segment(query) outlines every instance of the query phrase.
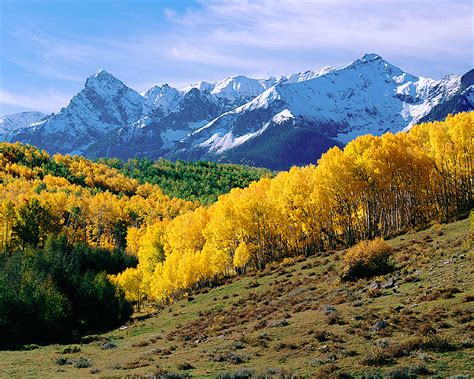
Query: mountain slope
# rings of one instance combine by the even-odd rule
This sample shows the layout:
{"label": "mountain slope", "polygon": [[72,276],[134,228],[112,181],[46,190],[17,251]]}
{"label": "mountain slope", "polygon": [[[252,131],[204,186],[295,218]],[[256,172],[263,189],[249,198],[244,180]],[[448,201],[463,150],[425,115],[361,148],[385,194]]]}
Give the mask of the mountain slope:
{"label": "mountain slope", "polygon": [[[292,261],[220,285],[158,309],[149,309],[152,313],[139,315],[123,328],[84,339],[81,345],[49,345],[32,350],[0,351],[0,369],[6,377],[77,377],[98,376],[111,377],[132,376],[143,377],[164,375],[167,371],[170,378],[188,374],[194,377],[270,377],[301,378],[318,376],[326,378],[349,377],[377,377],[403,378],[425,376],[450,377],[456,375],[467,377],[473,372],[472,316],[473,278],[468,249],[469,220],[463,220],[414,233],[409,233],[387,241],[395,249],[396,271],[385,276],[351,283],[340,282],[338,274],[344,252],[333,252]],[[92,366],[88,368],[76,368],[73,363],[81,358]]]}
{"label": "mountain slope", "polygon": [[474,110],[474,69],[471,70],[460,77],[460,88],[455,95],[450,97],[447,101],[441,101],[434,105],[428,113],[418,120],[419,123],[424,122],[429,122],[439,120],[445,118],[450,113],[458,113]]}
{"label": "mountain slope", "polygon": [[392,65],[375,54],[366,54],[341,70],[328,66],[321,69],[276,78],[254,79],[243,76],[235,76],[213,83],[201,81],[179,90],[166,85],[153,87],[141,95],[128,87],[110,74],[102,70],[87,79],[84,89],[75,96],[67,107],[40,122],[4,135],[3,139],[31,143],[50,152],[77,153],[92,157],[139,157],[221,161],[265,166],[274,169],[285,169],[295,164],[314,163],[328,147],[345,144],[357,136],[369,133],[379,135],[387,131],[395,132],[409,128],[418,122],[444,119],[447,114],[474,109],[473,70],[463,75],[451,75],[439,80],[413,76]]}
{"label": "mountain slope", "polygon": [[[313,157],[303,162],[296,160],[287,162],[279,160],[278,156],[264,158],[274,160],[276,168],[287,168],[298,161],[299,164],[313,162],[320,156],[318,147],[326,145],[328,138],[332,140],[332,145],[343,144],[360,135],[369,134],[379,135],[387,131],[396,132],[413,125],[429,114],[442,115],[447,112],[456,112],[460,109],[472,110],[472,102],[463,107],[456,107],[457,99],[473,82],[472,76],[466,73],[463,86],[460,76],[450,76],[438,81],[414,76],[406,73],[374,54],[368,54],[342,69],[331,71],[324,75],[305,81],[294,83],[279,83],[263,93],[247,104],[223,114],[185,139],[175,157],[198,159],[202,157],[218,159],[224,156],[233,156],[232,161],[258,164],[258,160],[251,162],[241,146],[249,145],[250,140],[261,139],[263,134],[271,136],[282,133],[282,125],[293,129],[292,138],[304,129],[320,135],[321,144],[315,139],[315,149]],[[290,138],[286,140],[287,155],[295,151]],[[436,112],[436,108],[442,108],[444,112]]]}
{"label": "mountain slope", "polygon": [[51,152],[72,153],[84,153],[85,149],[94,142],[104,137],[107,133],[121,126],[128,125],[138,120],[142,114],[144,101],[143,97],[104,70],[101,70],[87,79],[84,89],[72,98],[68,106],[58,113],[31,127],[17,132],[11,139],[35,145]]}
{"label": "mountain slope", "polygon": [[234,76],[214,83],[210,83],[201,81],[185,88],[178,90],[167,85],[153,87],[144,94],[145,102],[144,115],[136,122],[121,128],[111,133],[105,140],[94,144],[89,147],[85,154],[93,157],[112,156],[123,158],[128,158],[132,156],[155,158],[166,156],[173,156],[175,150],[180,141],[225,112],[236,108],[250,101],[277,83],[294,83],[310,79],[331,71],[332,67],[325,67],[317,71],[309,71],[280,78],[254,79],[243,76]]}
{"label": "mountain slope", "polygon": [[47,115],[40,112],[32,111],[30,112],[23,112],[15,114],[7,115],[0,118],[0,141],[3,141],[9,139],[11,134],[17,130],[20,129],[29,127],[29,125],[37,122],[46,117]]}

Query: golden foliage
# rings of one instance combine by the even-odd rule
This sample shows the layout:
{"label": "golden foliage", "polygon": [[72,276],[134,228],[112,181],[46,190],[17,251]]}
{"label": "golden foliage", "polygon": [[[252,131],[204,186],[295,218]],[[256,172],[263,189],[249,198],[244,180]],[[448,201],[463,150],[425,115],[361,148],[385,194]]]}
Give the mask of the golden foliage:
{"label": "golden foliage", "polygon": [[[362,136],[347,144],[343,151],[336,146],[323,155],[316,166],[295,167],[272,178],[264,178],[243,189],[233,189],[209,207],[199,207],[194,203],[169,198],[155,185],[147,184],[141,185],[106,166],[94,163],[82,158],[57,155],[53,158],[60,176],[32,162],[47,162],[50,158],[46,153],[19,144],[0,144],[0,202],[1,250],[7,250],[14,242],[12,229],[18,209],[30,199],[37,199],[59,218],[61,227],[71,242],[81,240],[91,245],[110,248],[122,248],[139,259],[138,266],[114,277],[133,301],[140,301],[145,296],[151,299],[167,299],[188,289],[249,268],[263,268],[266,264],[323,250],[351,246],[357,242],[390,235],[435,221],[443,221],[472,209],[474,112],[449,116],[444,122],[429,123],[416,126],[408,133],[386,134],[380,137]],[[374,262],[383,261],[390,254],[380,238],[357,246],[345,256],[346,267],[360,267],[370,271]]]}
{"label": "golden foliage", "polygon": [[[51,160],[47,154],[30,146],[18,144],[0,143],[0,197],[1,201],[0,226],[0,251],[16,247],[12,232],[12,227],[18,215],[18,210],[29,201],[35,199],[43,206],[50,210],[59,221],[59,227],[71,242],[83,241],[92,246],[111,249],[126,247],[127,227],[133,230],[142,228],[155,222],[173,218],[180,214],[196,208],[199,204],[177,199],[170,199],[156,186],[148,184],[139,186],[136,180],[127,178],[114,169],[89,161],[84,158],[56,155]],[[127,250],[130,254],[138,255],[138,248],[134,243],[133,231],[128,238],[130,246]]]}
{"label": "golden foliage", "polygon": [[245,266],[251,258],[253,249],[254,249],[253,245],[242,242],[237,248],[235,251],[233,261],[234,266],[238,268],[241,268]]}

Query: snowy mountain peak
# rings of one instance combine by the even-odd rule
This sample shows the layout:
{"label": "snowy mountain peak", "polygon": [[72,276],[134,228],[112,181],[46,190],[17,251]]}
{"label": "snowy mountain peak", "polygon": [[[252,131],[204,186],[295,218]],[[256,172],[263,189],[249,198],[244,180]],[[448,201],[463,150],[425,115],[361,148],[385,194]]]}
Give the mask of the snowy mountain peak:
{"label": "snowy mountain peak", "polygon": [[[127,114],[130,109],[141,105],[144,101],[143,97],[137,92],[127,86],[121,81],[105,70],[101,69],[94,74],[87,78],[84,89],[74,96],[69,106],[85,106],[90,109],[94,109],[94,111],[100,113],[104,111],[108,112],[111,108],[121,108],[123,110],[118,112],[120,115],[119,119],[127,118]],[[117,113],[117,109],[112,112]],[[134,109],[133,113],[136,113]]]}
{"label": "snowy mountain peak", "polygon": [[365,53],[359,60],[363,62],[372,62],[378,60],[382,60],[382,57],[377,54],[373,53]]}
{"label": "snowy mountain peak", "polygon": [[88,77],[85,83],[85,89],[91,89],[98,93],[98,94],[107,95],[112,93],[116,93],[123,88],[126,87],[124,83],[108,72],[102,69],[94,74]]}
{"label": "snowy mountain peak", "polygon": [[94,74],[92,75],[96,77],[103,75],[110,75],[110,73],[109,73],[104,69],[100,69]]}
{"label": "snowy mountain peak", "polygon": [[10,134],[21,128],[29,128],[31,124],[35,123],[46,117],[46,115],[42,113],[34,111],[30,111],[26,112],[22,112],[20,113],[7,115],[0,117],[0,140],[6,140]]}
{"label": "snowy mountain peak", "polygon": [[80,154],[84,153],[85,149],[94,142],[104,137],[106,133],[130,124],[138,120],[143,114],[144,99],[139,93],[128,87],[121,81],[105,70],[100,70],[86,79],[84,88],[72,98],[67,107],[61,109],[59,113],[49,116],[41,122],[33,123],[30,128],[19,129],[11,139],[18,140],[38,146],[53,152]]}
{"label": "snowy mountain peak", "polygon": [[210,93],[218,97],[225,98],[229,100],[237,100],[240,98],[251,98],[257,96],[265,90],[259,80],[249,78],[245,76],[239,75],[241,76],[233,76],[216,83],[214,87]]}
{"label": "snowy mountain peak", "polygon": [[395,69],[401,73],[404,73],[397,67],[392,65],[386,61],[380,56],[378,54],[370,53],[366,53],[360,58],[356,60],[344,68],[354,68],[358,69],[360,67],[381,67],[385,68],[389,67]]}
{"label": "snowy mountain peak", "polygon": [[181,89],[181,91],[185,93],[190,91],[191,89],[196,88],[200,90],[198,91],[205,92],[210,92],[212,89],[214,85],[211,83],[204,81],[200,81]]}
{"label": "snowy mountain peak", "polygon": [[[289,150],[290,159],[285,164],[272,162],[258,155],[262,144],[274,148],[276,156],[282,156],[275,146],[286,150],[296,137],[302,144],[315,138],[321,146],[344,144],[360,135],[367,134],[379,135],[388,131],[397,132],[424,119],[442,119],[447,113],[472,109],[471,94],[469,85],[474,81],[469,74],[465,74],[465,84],[461,85],[461,76],[450,76],[441,80],[416,77],[385,61],[378,54],[365,54],[354,62],[338,70],[329,68],[318,71],[310,71],[281,78],[275,85],[244,105],[221,115],[186,138],[188,155],[180,153],[180,157],[202,155],[199,157],[225,156],[233,159],[247,159],[251,156],[257,162],[262,162],[269,167],[288,167],[295,163]],[[308,156],[304,158],[310,163],[314,158]]]}
{"label": "snowy mountain peak", "polygon": [[316,71],[317,76],[321,76],[334,71],[337,69],[333,66],[327,65],[325,66]]}
{"label": "snowy mountain peak", "polygon": [[325,75],[336,70],[333,66],[325,66],[317,70],[310,70],[303,72],[286,76],[281,77],[278,81],[278,83],[293,83],[302,82],[313,79],[320,76]]}
{"label": "snowy mountain peak", "polygon": [[199,90],[203,96],[209,95],[209,98],[225,112],[238,107],[250,101],[275,85],[285,83],[294,83],[306,81],[327,74],[336,70],[333,66],[325,66],[318,70],[310,70],[286,76],[270,77],[259,79],[252,78],[242,75],[231,76],[219,81],[211,83],[204,81],[197,82],[178,91],[185,95],[194,90]]}
{"label": "snowy mountain peak", "polygon": [[91,75],[87,78],[86,83],[89,81],[94,81],[94,79],[97,79],[99,81],[108,81],[112,80],[120,81],[112,75],[112,74],[107,71],[103,69],[99,69],[97,72]]}
{"label": "snowy mountain peak", "polygon": [[347,66],[332,72],[337,75],[343,72],[352,71],[358,72],[360,78],[364,77],[365,80],[369,80],[374,77],[385,77],[386,80],[390,81],[394,81],[400,84],[408,81],[412,81],[414,82],[419,80],[419,78],[403,71],[399,68],[386,61],[379,55],[371,53],[367,53]]}
{"label": "snowy mountain peak", "polygon": [[181,98],[180,92],[174,88],[169,86],[168,84],[165,84],[161,86],[155,86],[151,88],[144,94],[145,102],[146,113],[154,111],[159,110],[163,116],[168,114],[178,105]]}
{"label": "snowy mountain peak", "polygon": [[[141,95],[104,70],[100,70],[87,79],[84,89],[73,97],[69,105],[57,114],[22,124],[21,128],[4,134],[4,139],[34,144],[51,152],[78,153],[92,157],[115,156],[123,158],[136,157],[217,160],[258,165],[277,169],[313,162],[326,150],[335,145],[342,146],[357,136],[369,133],[379,135],[388,131],[396,132],[420,122],[444,119],[448,113],[474,110],[474,71],[437,80],[410,75],[373,53],[367,53],[347,66],[337,69],[327,66],[290,75],[257,79],[241,75],[233,76],[212,83],[201,81],[179,90],[166,84],[153,87]],[[2,128],[12,130],[0,119],[0,140]]]}
{"label": "snowy mountain peak", "polygon": [[143,95],[146,100],[149,100],[154,98],[158,96],[162,96],[167,93],[179,93],[177,92],[179,91],[172,87],[167,84],[163,84],[162,86],[155,85],[145,92],[145,94]]}

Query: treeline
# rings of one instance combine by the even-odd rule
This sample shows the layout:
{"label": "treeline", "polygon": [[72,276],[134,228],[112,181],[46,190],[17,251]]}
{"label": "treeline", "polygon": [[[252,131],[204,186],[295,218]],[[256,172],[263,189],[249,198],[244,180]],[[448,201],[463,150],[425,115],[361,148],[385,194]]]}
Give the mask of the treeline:
{"label": "treeline", "polygon": [[173,162],[162,159],[154,162],[148,159],[131,159],[126,162],[111,158],[102,158],[97,161],[103,163],[118,170],[127,177],[136,179],[142,184],[149,183],[158,185],[163,192],[170,197],[174,197],[192,201],[198,201],[202,204],[206,205],[216,201],[219,195],[225,194],[233,188],[245,188],[252,182],[264,177],[271,177],[271,172],[267,169],[231,164],[222,164],[201,161],[197,162],[185,162],[180,160]]}
{"label": "treeline", "polygon": [[350,246],[358,241],[388,236],[436,221],[442,222],[467,213],[473,206],[472,177],[474,112],[450,116],[443,122],[428,123],[416,126],[408,133],[386,134],[380,137],[365,135],[351,142],[342,150],[336,147],[324,154],[316,166],[295,167],[272,178],[264,178],[244,189],[234,189],[209,207],[200,207],[170,220],[161,220],[146,226],[130,228],[127,235],[127,250],[139,258],[138,268],[131,268],[112,278],[125,290],[128,298],[138,302],[145,298],[154,299],[166,299],[226,275],[244,271],[249,267],[260,269],[270,262],[302,254],[309,255],[318,251]]}

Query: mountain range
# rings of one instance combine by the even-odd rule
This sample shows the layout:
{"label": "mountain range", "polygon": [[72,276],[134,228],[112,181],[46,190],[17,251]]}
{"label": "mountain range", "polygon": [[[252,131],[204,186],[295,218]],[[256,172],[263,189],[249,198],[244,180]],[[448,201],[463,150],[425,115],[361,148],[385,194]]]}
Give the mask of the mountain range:
{"label": "mountain range", "polygon": [[462,75],[450,75],[438,80],[412,75],[389,63],[376,54],[366,54],[340,70],[327,66],[320,69],[286,76],[256,79],[236,75],[214,83],[201,81],[179,90],[168,85],[156,86],[141,94],[126,85],[105,70],[100,70],[86,80],[84,88],[72,98],[68,106],[48,116],[38,112],[25,112],[0,118],[0,140],[18,141],[35,145],[52,153],[82,154],[88,157],[116,157],[124,159],[138,157],[217,161],[249,164],[278,170],[314,162],[329,148],[336,145],[341,146],[360,135],[369,133],[376,135],[410,129],[416,123],[443,119],[447,114],[473,110],[474,106],[474,69]]}

